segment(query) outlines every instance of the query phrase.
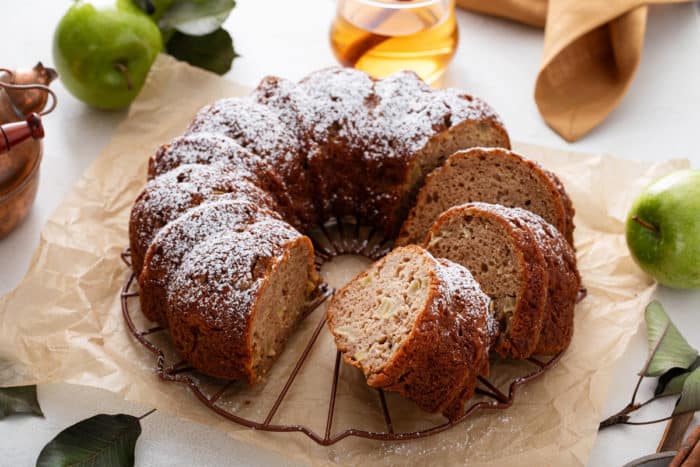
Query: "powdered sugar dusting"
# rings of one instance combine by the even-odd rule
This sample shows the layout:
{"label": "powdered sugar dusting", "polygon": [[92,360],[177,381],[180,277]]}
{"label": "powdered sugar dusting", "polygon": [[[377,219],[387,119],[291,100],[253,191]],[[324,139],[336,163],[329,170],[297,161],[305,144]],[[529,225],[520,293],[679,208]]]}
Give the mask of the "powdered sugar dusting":
{"label": "powdered sugar dusting", "polygon": [[170,277],[179,267],[183,258],[194,246],[208,238],[224,233],[237,233],[244,232],[251,224],[268,218],[279,219],[275,213],[241,197],[235,200],[221,201],[206,204],[192,209],[164,228],[156,235],[149,250],[150,254],[147,258],[141,283],[141,287],[164,287],[169,283]]}
{"label": "powdered sugar dusting", "polygon": [[189,209],[211,199],[232,199],[240,197],[253,201],[261,205],[273,208],[275,204],[270,195],[254,183],[256,176],[244,170],[203,165],[183,165],[149,182],[139,196],[132,210],[132,224],[137,226],[138,247],[145,250],[159,229]]}
{"label": "powdered sugar dusting", "polygon": [[175,272],[168,288],[168,303],[176,309],[186,309],[194,307],[207,313],[201,318],[210,322],[213,327],[224,328],[246,322],[267,272],[270,264],[279,261],[279,257],[291,241],[301,237],[299,233],[286,223],[280,220],[268,218],[250,225],[246,229],[239,232],[228,232],[208,237],[199,243],[185,256],[179,269]]}
{"label": "powdered sugar dusting", "polygon": [[303,163],[304,157],[302,149],[303,145],[298,139],[298,135],[283,122],[278,113],[268,106],[258,103],[250,97],[222,99],[202,109],[195,117],[186,134],[203,132],[223,134],[232,139],[245,148],[260,156],[284,175],[291,175],[299,172],[299,165]]}
{"label": "powdered sugar dusting", "polygon": [[490,299],[483,291],[468,269],[447,259],[435,259],[438,266],[436,271],[440,279],[441,289],[437,299],[444,301],[444,305],[459,311],[455,312],[456,327],[467,327],[475,330],[484,347],[488,347],[492,339],[497,334],[497,325],[489,310]]}
{"label": "powdered sugar dusting", "polygon": [[211,164],[229,167],[242,168],[254,173],[265,168],[263,161],[255,154],[247,150],[230,138],[222,134],[208,133],[195,133],[189,135],[176,138],[168,144],[161,147],[149,162],[149,177],[155,177],[185,164]]}

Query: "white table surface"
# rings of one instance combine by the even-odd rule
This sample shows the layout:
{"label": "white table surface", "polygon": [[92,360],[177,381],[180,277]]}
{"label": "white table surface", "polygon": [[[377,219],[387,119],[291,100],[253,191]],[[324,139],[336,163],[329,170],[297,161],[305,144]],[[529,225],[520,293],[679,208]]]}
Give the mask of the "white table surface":
{"label": "white table surface", "polygon": [[[556,147],[650,161],[687,156],[696,168],[700,167],[700,150],[696,144],[700,121],[700,9],[691,4],[651,8],[644,54],[639,72],[623,102],[602,125],[576,144],[567,144],[542,122],[532,96],[542,50],[542,33],[538,29],[463,12],[458,13],[461,38],[459,50],[445,78],[445,84],[462,88],[487,100],[500,112],[513,139]],[[242,57],[236,60],[228,78],[252,86],[268,73],[296,79],[315,69],[335,64],[327,39],[328,26],[335,10],[332,0],[297,1],[241,0],[226,24]],[[87,166],[96,158],[125,112],[108,113],[89,109],[68,94],[58,82],[53,85],[61,101],[56,112],[45,120],[47,135],[40,188],[35,206],[28,219],[14,233],[0,242],[0,294],[9,291],[22,279],[44,223]],[[125,402],[105,391],[59,384],[39,386],[39,398],[47,418],[15,417],[0,422],[0,465],[16,466],[33,465],[41,448],[62,429],[79,420],[100,412],[142,414],[146,408]],[[137,445],[136,465],[287,465],[288,460],[252,449],[234,441],[221,432],[157,412],[143,421],[143,433]],[[53,29],[70,2],[51,0],[26,0],[9,5],[9,0],[3,0],[0,66],[28,67],[38,60],[52,64],[51,47]],[[600,433],[588,465],[592,466],[618,466],[633,458],[654,452],[665,424],[641,427],[615,427]],[[634,376],[646,355],[645,331],[641,328],[620,364],[608,398],[606,414],[625,406],[634,384]],[[693,345],[700,346],[700,292],[683,292],[660,289],[659,297]],[[669,414],[669,403],[644,411],[648,418]]]}

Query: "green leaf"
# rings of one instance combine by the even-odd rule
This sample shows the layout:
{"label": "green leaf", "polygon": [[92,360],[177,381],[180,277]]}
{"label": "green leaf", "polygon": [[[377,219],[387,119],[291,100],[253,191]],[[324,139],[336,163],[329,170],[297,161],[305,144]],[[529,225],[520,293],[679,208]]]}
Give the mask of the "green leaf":
{"label": "green leaf", "polygon": [[698,351],[691,347],[672,322],[661,304],[657,301],[653,301],[647,307],[645,312],[649,349],[649,358],[644,368],[639,374],[646,376],[659,376],[674,368],[680,368],[684,369],[690,367],[698,356]]}
{"label": "green leaf", "polygon": [[700,358],[697,358],[693,364],[688,369],[677,368],[673,368],[662,375],[660,377],[654,392],[655,396],[663,397],[678,394],[682,392],[684,382],[690,373],[691,372],[700,367]]}
{"label": "green leaf", "polygon": [[112,467],[133,466],[135,445],[138,438],[141,433],[141,426],[138,418],[130,415],[120,414],[115,415],[99,414],[77,423],[65,429],[46,445],[39,455],[37,462],[37,467],[76,466],[99,466]]}
{"label": "green leaf", "polygon": [[184,34],[198,36],[209,34],[219,29],[228,17],[235,4],[235,0],[178,0],[165,12],[158,24],[162,30],[174,29]]}
{"label": "green leaf", "polygon": [[226,30],[220,28],[216,31],[210,34],[203,36],[191,36],[177,32],[171,37],[166,46],[168,53],[178,59],[185,61],[194,66],[206,69],[222,75],[226,73],[231,67],[232,60],[238,56],[233,47],[233,42],[231,37]]}
{"label": "green leaf", "polygon": [[700,369],[697,369],[688,374],[683,384],[681,395],[674,410],[673,415],[681,414],[700,410]]}
{"label": "green leaf", "polygon": [[36,386],[24,386],[5,388],[0,388],[0,420],[10,415],[17,414],[32,414],[44,417],[43,413],[38,402]]}

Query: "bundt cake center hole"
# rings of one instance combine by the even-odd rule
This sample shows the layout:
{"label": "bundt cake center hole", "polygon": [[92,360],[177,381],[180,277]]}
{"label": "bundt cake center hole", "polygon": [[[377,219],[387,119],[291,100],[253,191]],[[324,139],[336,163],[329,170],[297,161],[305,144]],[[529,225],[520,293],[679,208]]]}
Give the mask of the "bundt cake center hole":
{"label": "bundt cake center hole", "polygon": [[324,282],[333,289],[338,290],[344,286],[359,274],[364,271],[372,264],[372,260],[362,255],[346,254],[333,257],[323,263],[320,269],[320,274]]}

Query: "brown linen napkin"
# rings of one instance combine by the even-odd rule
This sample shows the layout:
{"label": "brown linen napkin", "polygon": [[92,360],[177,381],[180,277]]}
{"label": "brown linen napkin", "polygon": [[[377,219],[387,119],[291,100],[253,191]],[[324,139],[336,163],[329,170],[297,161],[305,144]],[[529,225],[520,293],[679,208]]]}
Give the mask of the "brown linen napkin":
{"label": "brown linen napkin", "polygon": [[457,0],[457,4],[464,8],[545,28],[543,61],[535,84],[535,99],[542,116],[549,126],[569,142],[578,140],[605,119],[621,100],[632,80],[640,62],[646,25],[647,4],[682,3],[689,0],[539,0]]}

